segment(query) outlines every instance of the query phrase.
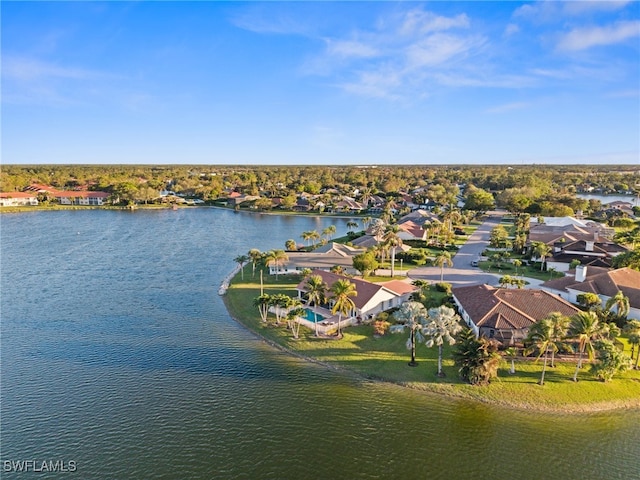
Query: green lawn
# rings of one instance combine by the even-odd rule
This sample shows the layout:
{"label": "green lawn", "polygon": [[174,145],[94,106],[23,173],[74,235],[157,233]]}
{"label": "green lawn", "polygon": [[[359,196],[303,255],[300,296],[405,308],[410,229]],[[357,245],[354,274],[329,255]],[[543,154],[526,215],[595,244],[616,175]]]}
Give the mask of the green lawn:
{"label": "green lawn", "polygon": [[[372,326],[348,327],[341,340],[316,338],[311,330],[303,329],[300,339],[294,339],[284,325],[274,327],[272,320],[266,324],[261,321],[256,307],[251,304],[260,291],[258,273],[252,280],[251,269],[249,265],[245,270],[245,281],[241,283],[239,275],[233,280],[225,298],[226,307],[234,318],[267,340],[286,349],[331,366],[348,370],[367,378],[386,381],[463,398],[468,398],[518,408],[574,412],[623,407],[640,407],[640,371],[630,370],[605,383],[596,380],[585,366],[579,375],[579,382],[575,383],[571,380],[575,367],[575,362],[558,363],[554,369],[548,368],[543,386],[538,385],[542,368],[542,361],[536,362],[531,359],[516,361],[516,375],[509,374],[509,364],[505,361],[496,380],[486,387],[476,387],[461,382],[450,355],[451,347],[445,347],[443,367],[446,375],[443,379],[436,376],[437,360],[437,348],[428,349],[423,343],[417,346],[418,367],[409,367],[409,352],[405,347],[407,333],[374,337]],[[282,276],[277,280],[264,274],[264,292],[269,293],[287,293],[292,296],[300,277]],[[627,354],[630,347],[625,343]]]}

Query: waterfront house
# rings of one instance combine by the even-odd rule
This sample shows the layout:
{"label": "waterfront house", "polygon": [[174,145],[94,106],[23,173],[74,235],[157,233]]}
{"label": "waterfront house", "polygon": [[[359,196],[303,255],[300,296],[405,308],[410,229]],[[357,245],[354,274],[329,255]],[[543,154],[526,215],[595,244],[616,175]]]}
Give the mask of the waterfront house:
{"label": "waterfront house", "polygon": [[353,274],[358,273],[353,267],[353,257],[364,252],[366,250],[332,242],[325,244],[310,252],[287,252],[288,259],[284,261],[280,261],[277,265],[273,261],[268,264],[270,274],[299,274],[305,269],[329,270],[333,267],[342,267],[345,272]]}
{"label": "waterfront house", "polygon": [[38,200],[36,195],[30,192],[0,192],[0,206],[38,206]]}
{"label": "waterfront house", "polygon": [[629,268],[624,268],[613,270],[581,265],[576,268],[574,273],[565,277],[551,280],[541,284],[542,288],[565,299],[570,302],[577,303],[577,296],[584,293],[594,293],[599,296],[604,307],[607,301],[621,291],[629,299],[630,309],[627,318],[640,320],[640,271]]}
{"label": "waterfront house", "polygon": [[110,194],[105,192],[99,191],[73,190],[59,190],[53,187],[41,184],[31,184],[29,187],[25,188],[25,192],[45,193],[55,198],[61,205],[103,206]]}
{"label": "waterfront house", "polygon": [[[403,303],[409,300],[411,296],[418,288],[406,282],[395,280],[383,283],[373,283],[360,279],[337,274],[323,270],[313,270],[311,275],[319,275],[329,288],[338,280],[345,279],[354,284],[357,295],[351,298],[355,304],[355,308],[349,315],[350,318],[356,321],[374,317],[376,314],[395,307],[399,307]],[[304,299],[306,288],[306,279],[300,282],[296,288],[299,299]],[[328,303],[326,306],[330,309],[333,305],[330,292],[328,295]]]}
{"label": "waterfront house", "polygon": [[546,317],[553,312],[559,312],[564,315],[569,316],[579,313],[579,309],[559,296],[540,289],[512,289],[496,288],[485,284],[457,287],[452,288],[454,302],[458,308],[459,314],[476,335],[496,339],[504,345],[513,345],[521,342],[527,335],[530,327],[536,322]]}

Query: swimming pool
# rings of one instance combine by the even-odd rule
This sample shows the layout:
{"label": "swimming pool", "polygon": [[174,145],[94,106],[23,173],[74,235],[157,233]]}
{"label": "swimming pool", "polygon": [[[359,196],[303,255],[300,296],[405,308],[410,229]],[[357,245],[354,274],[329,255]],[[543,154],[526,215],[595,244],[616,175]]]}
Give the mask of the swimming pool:
{"label": "swimming pool", "polygon": [[305,319],[311,322],[320,322],[326,318],[323,315],[319,314],[315,314],[311,309],[307,308],[305,308]]}

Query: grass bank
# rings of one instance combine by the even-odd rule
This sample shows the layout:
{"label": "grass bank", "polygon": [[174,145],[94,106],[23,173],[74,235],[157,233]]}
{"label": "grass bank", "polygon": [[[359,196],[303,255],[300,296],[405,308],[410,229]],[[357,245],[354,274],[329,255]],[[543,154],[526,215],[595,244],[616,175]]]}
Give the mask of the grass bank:
{"label": "grass bank", "polygon": [[[251,265],[245,267],[243,281],[239,273],[233,278],[224,300],[230,314],[239,322],[272,344],[329,367],[351,372],[365,378],[393,383],[417,389],[519,409],[564,413],[591,412],[627,408],[640,408],[640,371],[630,370],[617,376],[610,382],[604,383],[595,379],[586,366],[579,374],[579,382],[575,383],[571,380],[575,367],[573,362],[557,363],[556,367],[547,369],[544,386],[538,385],[543,363],[522,359],[516,362],[516,374],[509,374],[509,363],[503,362],[497,378],[487,387],[471,386],[461,381],[450,354],[450,347],[446,347],[444,353],[444,378],[437,377],[437,348],[428,349],[423,343],[417,346],[418,367],[408,367],[409,353],[405,346],[406,334],[387,335],[375,338],[371,326],[348,327],[340,340],[315,337],[312,331],[303,327],[300,339],[294,339],[284,325],[278,326],[261,321],[257,308],[253,306],[253,299],[260,294],[259,274],[252,275]],[[292,296],[299,277],[283,276],[276,279],[263,274],[265,294],[284,293]]]}

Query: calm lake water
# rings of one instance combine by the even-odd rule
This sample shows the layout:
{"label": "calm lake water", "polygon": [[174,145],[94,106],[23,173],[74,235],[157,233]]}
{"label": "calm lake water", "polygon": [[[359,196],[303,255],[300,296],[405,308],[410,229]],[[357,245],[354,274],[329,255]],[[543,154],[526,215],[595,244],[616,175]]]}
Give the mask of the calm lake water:
{"label": "calm lake water", "polygon": [[[640,411],[568,416],[529,414],[367,382],[308,363],[271,348],[230,319],[217,292],[221,279],[234,267],[233,258],[255,247],[264,250],[283,247],[289,237],[299,241],[301,232],[335,224],[339,234],[346,232],[346,220],[242,214],[217,209],[197,208],[174,211],[75,211],[39,212],[1,216],[1,465],[3,478],[58,478],[303,479],[640,479]],[[8,473],[7,461],[75,461],[76,474]]]}
{"label": "calm lake water", "polygon": [[592,199],[601,201],[603,205],[616,201],[628,202],[635,206],[640,206],[640,197],[632,195],[609,195],[587,194],[576,194],[576,197],[581,198],[588,200]]}

